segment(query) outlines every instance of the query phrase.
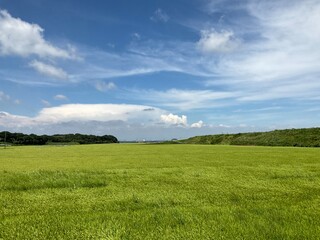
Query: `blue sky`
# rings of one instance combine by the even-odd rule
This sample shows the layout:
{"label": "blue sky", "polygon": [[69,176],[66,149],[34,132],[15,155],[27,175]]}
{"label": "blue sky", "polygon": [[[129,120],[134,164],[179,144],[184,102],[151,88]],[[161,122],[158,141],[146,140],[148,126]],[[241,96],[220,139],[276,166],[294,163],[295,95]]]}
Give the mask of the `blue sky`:
{"label": "blue sky", "polygon": [[228,0],[152,1],[148,0],[134,1],[74,1],[24,0],[18,1],[0,0],[0,130],[44,134],[76,132],[99,134],[113,134],[122,140],[182,138],[200,134],[257,131],[285,128],[318,127],[320,114],[320,27],[320,4],[320,0],[291,1],[287,0],[267,1],[252,0],[234,1]]}

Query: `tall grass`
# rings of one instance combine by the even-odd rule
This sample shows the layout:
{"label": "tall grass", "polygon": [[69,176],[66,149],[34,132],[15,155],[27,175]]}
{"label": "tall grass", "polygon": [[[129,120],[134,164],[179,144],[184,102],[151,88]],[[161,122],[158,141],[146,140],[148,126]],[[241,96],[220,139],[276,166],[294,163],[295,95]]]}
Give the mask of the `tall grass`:
{"label": "tall grass", "polygon": [[119,145],[102,145],[55,147],[12,147],[0,150],[0,239],[233,239],[320,239],[320,149],[264,147],[211,146],[203,145],[149,145],[121,144]]}

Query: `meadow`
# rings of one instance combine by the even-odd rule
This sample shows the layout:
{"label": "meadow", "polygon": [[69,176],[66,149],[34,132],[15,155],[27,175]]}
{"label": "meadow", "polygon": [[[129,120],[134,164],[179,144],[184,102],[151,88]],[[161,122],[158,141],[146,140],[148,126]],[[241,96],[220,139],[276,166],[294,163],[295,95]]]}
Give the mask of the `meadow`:
{"label": "meadow", "polygon": [[194,145],[176,144],[167,145],[131,144],[105,144],[100,145],[46,146],[25,146],[0,149],[0,239],[319,239],[320,233],[320,149],[311,148]]}

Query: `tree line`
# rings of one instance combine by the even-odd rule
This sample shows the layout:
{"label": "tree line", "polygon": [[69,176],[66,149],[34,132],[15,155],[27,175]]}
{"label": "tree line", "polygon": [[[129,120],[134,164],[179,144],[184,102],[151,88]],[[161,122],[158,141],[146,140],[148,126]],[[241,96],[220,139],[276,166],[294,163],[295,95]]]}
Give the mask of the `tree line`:
{"label": "tree line", "polygon": [[320,128],[305,128],[303,129],[294,129],[276,130],[268,132],[239,133],[235,134],[223,134],[213,135],[197,136],[187,139],[178,141],[177,143],[202,144],[213,144],[236,145],[246,145],[269,146],[283,146],[306,147],[320,147]]}
{"label": "tree line", "polygon": [[114,143],[118,143],[118,139],[115,136],[111,135],[95,136],[97,135],[88,135],[76,133],[77,134],[66,134],[44,135],[28,134],[7,132],[3,131],[4,132],[0,132],[0,142],[15,145],[35,145],[58,144],[93,144]]}

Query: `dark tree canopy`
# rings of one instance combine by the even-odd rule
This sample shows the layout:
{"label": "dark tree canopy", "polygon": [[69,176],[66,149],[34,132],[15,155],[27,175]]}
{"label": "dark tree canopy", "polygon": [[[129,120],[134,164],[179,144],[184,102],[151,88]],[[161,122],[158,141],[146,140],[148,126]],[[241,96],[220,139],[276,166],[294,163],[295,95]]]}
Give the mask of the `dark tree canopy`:
{"label": "dark tree canopy", "polygon": [[17,133],[4,132],[0,132],[0,142],[4,142],[5,137],[5,133],[6,133],[6,142],[10,144],[19,145],[34,145],[57,144],[91,144],[114,143],[118,143],[118,139],[111,135],[98,136],[94,135],[87,135],[76,133],[78,134],[59,134],[48,136],[50,135],[41,135],[29,134]]}

